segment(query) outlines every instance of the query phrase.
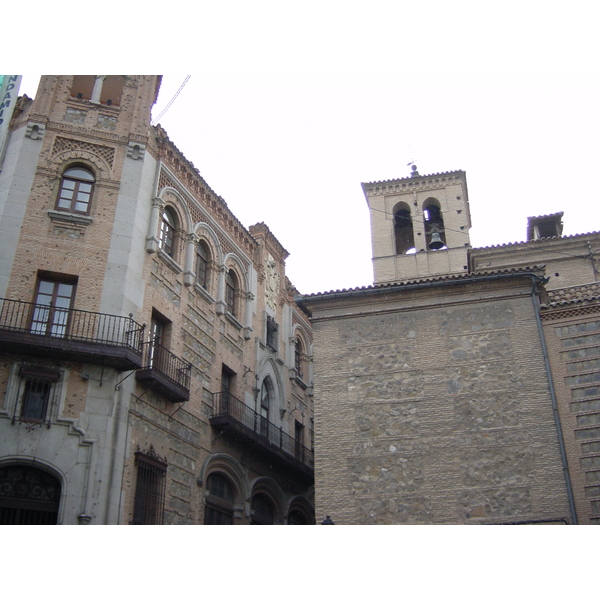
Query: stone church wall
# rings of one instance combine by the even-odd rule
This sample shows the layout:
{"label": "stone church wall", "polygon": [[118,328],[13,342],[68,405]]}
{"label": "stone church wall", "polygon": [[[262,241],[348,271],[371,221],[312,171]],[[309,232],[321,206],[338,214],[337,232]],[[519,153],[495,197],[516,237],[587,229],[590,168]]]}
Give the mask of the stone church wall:
{"label": "stone church wall", "polygon": [[412,523],[495,523],[568,518],[569,512],[550,397],[531,297],[525,288],[499,289],[499,284],[493,289],[481,287],[459,295],[446,292],[400,292],[375,300],[356,294],[351,301],[329,300],[326,309],[316,302],[312,305],[315,342],[315,434],[317,515],[330,514],[336,523],[377,524]]}

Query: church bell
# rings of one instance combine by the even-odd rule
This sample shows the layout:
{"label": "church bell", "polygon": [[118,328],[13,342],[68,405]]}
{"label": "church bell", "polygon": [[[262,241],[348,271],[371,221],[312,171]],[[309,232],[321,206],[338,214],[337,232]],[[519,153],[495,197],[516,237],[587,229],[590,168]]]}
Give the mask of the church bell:
{"label": "church bell", "polygon": [[445,245],[439,233],[436,232],[432,234],[431,239],[429,246],[430,249],[435,250],[442,248]]}

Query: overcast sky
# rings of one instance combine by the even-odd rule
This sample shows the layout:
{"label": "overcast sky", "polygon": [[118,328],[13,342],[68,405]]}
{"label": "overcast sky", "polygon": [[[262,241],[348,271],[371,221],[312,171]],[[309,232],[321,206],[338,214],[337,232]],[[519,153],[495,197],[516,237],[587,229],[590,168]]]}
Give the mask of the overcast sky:
{"label": "overcast sky", "polygon": [[[564,211],[564,235],[600,230],[599,189],[600,87],[598,80],[598,47],[591,2],[420,2],[306,2],[200,3],[189,19],[160,14],[160,34],[154,19],[149,39],[126,37],[117,46],[123,50],[103,64],[101,55],[70,65],[42,61],[29,65],[50,72],[96,72],[154,72],[165,73],[154,117],[163,110],[189,74],[189,81],[160,122],[170,137],[246,227],[263,220],[288,251],[287,275],[303,294],[372,284],[369,214],[360,183],[408,177],[413,159],[422,175],[459,169],[466,170],[473,225],[470,242],[476,247],[525,240],[527,217]],[[26,75],[20,92],[35,94],[36,77]]]}

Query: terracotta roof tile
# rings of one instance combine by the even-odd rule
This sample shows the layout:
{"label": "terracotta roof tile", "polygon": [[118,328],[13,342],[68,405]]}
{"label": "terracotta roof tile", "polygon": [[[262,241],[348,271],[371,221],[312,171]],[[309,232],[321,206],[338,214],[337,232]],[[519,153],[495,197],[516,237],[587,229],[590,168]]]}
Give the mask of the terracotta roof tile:
{"label": "terracotta roof tile", "polygon": [[514,274],[535,272],[541,274],[545,271],[545,265],[535,265],[530,267],[521,267],[484,271],[480,271],[473,273],[463,273],[443,275],[432,277],[427,277],[397,282],[382,283],[369,286],[365,286],[353,288],[346,288],[314,293],[300,296],[301,299],[313,298],[342,293],[347,293],[364,291],[379,290],[387,288],[400,288],[404,286],[423,284],[441,281],[456,281],[470,279],[482,278],[504,274]]}

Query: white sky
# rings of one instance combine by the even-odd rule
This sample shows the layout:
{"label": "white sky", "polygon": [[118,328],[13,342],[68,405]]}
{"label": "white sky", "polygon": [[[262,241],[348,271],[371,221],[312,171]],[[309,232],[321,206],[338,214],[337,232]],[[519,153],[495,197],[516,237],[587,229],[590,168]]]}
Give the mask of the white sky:
{"label": "white sky", "polygon": [[[192,10],[140,17],[150,35],[133,37],[125,22],[115,27],[114,47],[120,49],[105,62],[93,53],[73,65],[44,59],[29,66],[47,72],[166,72],[154,115],[159,115],[189,73],[192,77],[161,121],[169,136],[245,226],[264,221],[288,251],[287,275],[303,294],[372,284],[369,214],[360,183],[409,176],[412,159],[422,175],[459,169],[466,170],[473,223],[470,240],[475,247],[524,240],[527,217],[564,211],[564,235],[600,230],[599,189],[596,175],[600,152],[600,85],[598,81],[598,42],[592,2],[393,2],[322,2],[201,2]],[[34,95],[37,77],[25,77],[20,92]]]}

